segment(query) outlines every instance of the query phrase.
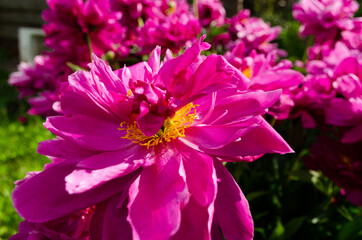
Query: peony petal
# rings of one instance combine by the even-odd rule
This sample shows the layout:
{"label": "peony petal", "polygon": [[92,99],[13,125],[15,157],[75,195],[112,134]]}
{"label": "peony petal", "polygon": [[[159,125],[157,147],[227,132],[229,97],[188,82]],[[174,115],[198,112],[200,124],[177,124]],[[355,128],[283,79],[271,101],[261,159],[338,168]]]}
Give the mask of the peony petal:
{"label": "peony petal", "polygon": [[[211,157],[207,155],[194,150],[179,142],[179,143],[175,145],[182,156],[183,163],[185,168],[187,185],[190,193],[197,202],[203,207],[207,207],[213,204],[216,196],[217,188],[217,183],[216,174],[213,165],[213,161]],[[202,171],[199,170],[202,169]]]}
{"label": "peony petal", "polygon": [[252,86],[249,88],[257,90],[261,89],[267,91],[274,90],[279,88],[283,89],[294,86],[298,86],[300,84],[304,81],[304,76],[299,72],[293,70],[287,69],[283,69],[285,70],[272,71],[266,72],[258,75],[252,78]]}
{"label": "peony petal", "polygon": [[198,146],[197,143],[189,142],[185,139],[179,139],[183,142],[193,148],[212,155],[219,156],[226,156],[230,157],[239,156],[251,156],[258,155],[266,153],[279,153],[281,154],[294,152],[290,147],[280,135],[263,119],[258,126],[253,128],[244,135],[239,139],[221,148],[217,149],[211,149],[202,147],[202,145]]}
{"label": "peony petal", "polygon": [[129,202],[128,206],[129,212],[128,220],[131,225],[134,239],[159,239],[157,240],[168,239],[178,231],[181,223],[181,209],[185,206],[188,201],[189,197],[185,180],[185,172],[182,164],[180,154],[169,149],[165,153],[156,160],[157,164],[151,166],[143,169],[141,174],[131,186],[129,192]]}
{"label": "peony petal", "polygon": [[103,184],[103,185],[86,192],[79,194],[70,194],[66,191],[65,184],[65,177],[71,173],[77,167],[75,162],[66,161],[55,165],[32,177],[16,187],[12,194],[12,198],[14,206],[18,212],[25,220],[33,222],[43,222],[55,219],[81,210],[105,200],[114,194],[119,192],[128,187],[131,181],[132,181],[138,176],[138,171],[131,173],[126,176],[117,178]]}
{"label": "peony petal", "polygon": [[[205,36],[203,36],[194,44],[190,48],[186,49],[183,54],[175,58],[168,60],[162,67],[159,71],[157,78],[154,84],[169,87],[175,85],[174,81],[178,80],[177,76],[196,60],[202,50],[207,50],[210,46],[209,44],[203,42]],[[169,89],[170,92],[173,92],[173,89]]]}
{"label": "peony petal", "polygon": [[90,229],[90,235],[91,239],[113,240],[132,239],[132,233],[131,228],[127,220],[128,211],[127,206],[127,194],[118,194],[112,197],[108,200],[97,205],[96,206],[95,214],[92,218]]}
{"label": "peony petal", "polygon": [[218,192],[217,197],[215,203],[215,209],[214,220],[216,224],[220,227],[226,239],[231,240],[249,240],[253,239],[253,222],[248,202],[240,189],[233,178],[224,166],[219,161],[215,160],[214,164],[217,176],[220,180],[218,184]]}
{"label": "peony petal", "polygon": [[66,190],[71,194],[76,194],[84,192],[94,188],[117,177],[124,176],[134,171],[142,166],[148,166],[154,163],[154,157],[150,154],[144,151],[136,151],[145,148],[141,148],[137,144],[131,151],[109,152],[101,153],[81,161],[76,165],[81,169],[76,169],[71,173],[65,177],[66,185]]}
{"label": "peony petal", "polygon": [[185,91],[188,97],[195,95],[202,90],[209,86],[217,84],[226,83],[230,83],[235,85],[241,90],[246,90],[250,84],[250,80],[246,77],[238,70],[227,61],[224,57],[214,54],[207,57],[200,65],[197,69],[189,83],[184,86],[187,91]]}
{"label": "peony petal", "polygon": [[133,143],[126,139],[120,138],[126,135],[125,130],[119,130],[120,126],[120,122],[114,121],[106,121],[96,118],[79,115],[78,116],[66,117],[63,116],[49,117],[44,124],[45,127],[53,133],[62,138],[78,145],[83,148],[93,151],[110,151],[119,150],[129,146]]}
{"label": "peony petal", "polygon": [[196,120],[193,125],[202,124],[216,124],[220,125],[225,124],[229,124],[241,118],[250,117],[254,115],[264,114],[269,107],[270,107],[279,99],[281,92],[280,90],[273,90],[275,91],[263,92],[250,92],[238,94],[232,93],[229,91],[224,91],[211,94],[192,102],[200,106],[196,108],[199,119]]}
{"label": "peony petal", "polygon": [[65,140],[60,138],[39,142],[37,150],[39,154],[62,159],[73,159],[86,158],[98,153],[99,152],[90,151],[80,147]]}
{"label": "peony petal", "polygon": [[[212,221],[213,211],[211,215],[209,213],[207,207],[201,206],[192,196],[187,205],[182,211],[181,225],[179,231],[169,239],[174,240],[201,240],[199,239],[206,240],[211,240],[211,224],[207,223]],[[211,209],[213,210],[213,205]]]}

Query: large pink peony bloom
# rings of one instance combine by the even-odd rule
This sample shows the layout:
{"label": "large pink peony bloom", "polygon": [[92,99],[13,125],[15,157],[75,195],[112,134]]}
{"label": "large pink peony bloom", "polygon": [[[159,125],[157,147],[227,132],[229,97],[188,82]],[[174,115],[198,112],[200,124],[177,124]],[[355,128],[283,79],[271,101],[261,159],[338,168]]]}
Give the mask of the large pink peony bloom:
{"label": "large pink peony bloom", "polygon": [[253,224],[247,200],[221,161],[232,161],[249,160],[251,156],[267,153],[287,153],[292,151],[290,147],[261,116],[279,97],[280,91],[261,92],[245,91],[251,82],[221,56],[211,55],[202,60],[198,59],[200,52],[210,47],[200,39],[177,58],[166,57],[164,62],[160,62],[160,47],[153,51],[148,62],[143,62],[113,72],[106,63],[95,56],[89,72],[78,71],[69,77],[69,89],[63,93],[60,103],[65,116],[49,117],[44,126],[57,135],[56,139],[40,143],[38,151],[55,159],[51,165],[16,188],[13,193],[13,202],[20,215],[28,222],[42,223],[56,219],[95,205],[95,213],[91,220],[90,237],[94,239],[161,239],[222,239],[220,228],[226,239],[253,239]]}

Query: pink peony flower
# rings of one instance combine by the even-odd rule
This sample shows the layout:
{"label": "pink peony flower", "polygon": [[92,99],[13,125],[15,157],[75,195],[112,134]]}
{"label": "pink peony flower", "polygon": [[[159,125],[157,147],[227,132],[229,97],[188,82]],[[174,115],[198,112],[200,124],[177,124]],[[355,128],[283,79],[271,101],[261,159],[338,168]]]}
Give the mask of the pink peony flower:
{"label": "pink peony flower", "polygon": [[85,1],[79,0],[67,0],[63,1],[57,0],[47,0],[49,8],[43,12],[43,17],[47,22],[43,28],[46,35],[45,44],[57,53],[61,53],[67,56],[72,63],[82,66],[90,60],[90,51],[86,35],[88,34],[92,46],[92,50],[100,57],[107,52],[112,50],[120,59],[128,54],[127,48],[123,43],[125,36],[125,29],[120,25],[119,21],[122,16],[122,13],[110,12],[110,2],[107,0],[89,0]]}
{"label": "pink peony flower", "polygon": [[148,18],[145,22],[144,26],[140,30],[140,36],[138,40],[138,46],[142,47],[141,53],[145,54],[149,54],[156,46],[161,46],[164,50],[169,49],[173,52],[176,53],[184,46],[196,40],[198,35],[201,31],[201,27],[198,19],[191,14],[188,9],[181,6],[175,6],[175,8],[171,11],[166,12],[166,14],[159,17]]}
{"label": "pink peony flower", "polygon": [[[315,120],[323,124],[330,122],[332,120],[325,119],[325,111],[337,95],[343,93],[338,90],[337,87],[340,78],[347,78],[340,75],[345,75],[344,71],[355,71],[354,74],[359,70],[354,70],[355,63],[349,67],[341,63],[347,59],[357,59],[362,56],[358,50],[348,48],[344,43],[339,41],[337,42],[332,50],[326,51],[321,55],[322,59],[320,60],[312,60],[306,63],[306,69],[308,73],[306,77],[306,82],[299,88],[292,91],[295,106],[292,115],[295,117],[302,116],[303,127],[312,128],[316,126]],[[341,72],[340,68],[347,68]],[[351,63],[351,61],[347,61],[347,63]]]}
{"label": "pink peony flower", "polygon": [[343,144],[338,141],[329,138],[325,136],[319,138],[318,142],[313,145],[311,149],[311,156],[303,160],[309,169],[322,171],[322,173],[335,182],[339,187],[344,188],[346,192],[346,196],[350,202],[358,206],[362,206],[362,181],[361,177],[362,173],[361,151],[362,147],[362,141],[352,144]]}
{"label": "pink peony flower", "polygon": [[16,187],[13,193],[13,202],[20,215],[30,222],[42,223],[63,217],[94,205],[96,209],[91,221],[90,236],[96,239],[117,239],[120,235],[127,239],[188,239],[192,237],[198,239],[222,238],[220,230],[227,239],[253,239],[253,224],[247,200],[221,161],[248,161],[254,156],[266,153],[287,153],[293,151],[281,137],[261,116],[279,97],[280,91],[261,92],[245,91],[251,82],[221,56],[211,55],[200,61],[199,53],[209,47],[202,38],[175,59],[170,56],[160,63],[160,47],[153,51],[148,62],[143,62],[113,72],[105,62],[95,56],[90,66],[90,72],[78,71],[69,77],[69,87],[62,93],[61,106],[64,116],[49,117],[44,126],[56,135],[56,139],[39,143],[38,153],[57,159],[42,172]]}
{"label": "pink peony flower", "polygon": [[331,100],[329,105],[325,108],[326,114],[326,119],[327,123],[339,126],[351,127],[352,129],[347,130],[342,139],[342,142],[347,143],[361,141],[362,139],[362,60],[355,57],[349,57],[342,60],[340,64],[335,68],[333,86],[337,93],[336,97]]}
{"label": "pink peony flower", "polygon": [[[270,24],[264,22],[262,18],[250,17],[250,11],[246,9],[239,12],[236,16],[232,17],[229,21],[230,26],[228,30],[230,34],[232,42],[231,42],[229,47],[231,50],[241,42],[244,42],[245,46],[244,54],[246,56],[250,54],[251,50],[255,49],[260,53],[267,53],[276,49],[277,49],[276,44],[269,43],[276,39],[279,34],[281,30],[281,26],[271,27],[270,28]],[[284,52],[280,50],[279,54],[284,55]]]}
{"label": "pink peony flower", "polygon": [[53,220],[43,223],[36,223],[25,221],[20,223],[19,228],[19,232],[10,238],[9,240],[22,240],[26,239],[39,240],[54,240],[58,239],[65,240],[89,240],[89,226],[93,213],[93,208],[89,208],[79,212]]}
{"label": "pink peony flower", "polygon": [[302,0],[298,3],[294,4],[293,9],[293,15],[295,19],[301,22],[300,32],[302,36],[315,35],[316,37],[315,39],[316,43],[322,43],[330,39],[333,39],[338,36],[340,30],[348,29],[351,24],[351,19],[354,12],[358,10],[359,4],[354,0]]}
{"label": "pink peony flower", "polygon": [[290,91],[295,89],[302,83],[304,82],[304,76],[299,72],[289,69],[292,67],[292,63],[288,60],[283,60],[278,63],[279,60],[276,50],[267,54],[258,54],[254,49],[248,56],[244,57],[244,43],[240,42],[233,50],[226,53],[225,57],[229,62],[243,73],[247,77],[251,80],[250,90],[259,90],[268,91],[282,89],[282,93],[279,99],[274,106],[271,107],[268,113],[272,115],[277,119],[287,119],[291,110],[294,105]]}
{"label": "pink peony flower", "polygon": [[360,18],[354,18],[352,22],[353,25],[352,25],[351,29],[346,30],[341,33],[343,41],[347,44],[349,48],[353,49],[357,49],[360,51],[362,51],[362,17],[358,17]]}
{"label": "pink peony flower", "polygon": [[215,26],[219,26],[224,24],[226,19],[226,11],[223,6],[222,2],[218,0],[198,0],[197,2],[198,6],[198,10],[199,20],[202,27],[210,27],[211,24],[214,24]]}

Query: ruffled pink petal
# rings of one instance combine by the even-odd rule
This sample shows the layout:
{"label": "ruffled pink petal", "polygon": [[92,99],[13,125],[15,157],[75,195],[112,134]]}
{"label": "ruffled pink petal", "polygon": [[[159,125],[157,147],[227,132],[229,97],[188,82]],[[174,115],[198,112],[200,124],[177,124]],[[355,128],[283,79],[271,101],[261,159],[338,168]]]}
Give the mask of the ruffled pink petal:
{"label": "ruffled pink petal", "polygon": [[[66,91],[62,93],[61,102],[61,109],[64,113],[65,116],[82,115],[91,116],[96,117],[102,119],[108,119],[113,120],[116,118],[112,115],[109,115],[106,110],[105,110],[101,108],[94,102],[86,96],[84,95],[69,91]],[[76,103],[78,104],[73,104]]]}
{"label": "ruffled pink petal", "polygon": [[132,239],[132,233],[130,225],[127,221],[128,210],[127,207],[127,194],[122,193],[112,197],[106,201],[96,205],[95,213],[92,217],[90,228],[90,235],[91,239],[114,240],[127,240]]}
{"label": "ruffled pink petal", "polygon": [[184,143],[196,149],[211,155],[232,157],[237,156],[251,156],[258,155],[266,153],[278,153],[282,154],[294,152],[290,147],[280,135],[263,119],[262,119],[257,127],[254,127],[239,139],[221,148],[215,149],[205,148],[200,145],[197,145],[197,143],[189,142],[186,140],[181,139]]}
{"label": "ruffled pink petal", "polygon": [[82,148],[63,139],[59,138],[56,139],[39,142],[37,150],[39,154],[41,154],[47,156],[54,157],[62,159],[80,159],[87,158],[93,155],[98,153],[99,152],[92,151]]}
{"label": "ruffled pink petal", "polygon": [[201,206],[192,196],[187,205],[182,211],[181,225],[178,231],[175,235],[170,238],[170,240],[186,240],[184,239],[191,240],[211,240],[211,224],[207,224],[212,220],[213,213],[210,217],[208,209],[209,208]]}
{"label": "ruffled pink petal", "polygon": [[194,101],[194,104],[200,105],[196,109],[198,115],[198,119],[194,121],[194,126],[201,124],[209,124],[215,125],[230,124],[241,119],[265,113],[267,108],[271,107],[279,98],[282,90],[273,90],[275,91],[263,92],[251,92],[236,94],[235,93],[231,94],[229,91],[213,93]]}
{"label": "ruffled pink petal", "polygon": [[[205,36],[203,36],[194,44],[189,48],[181,55],[175,58],[169,60],[163,65],[158,73],[157,79],[154,84],[168,87],[177,85],[179,84],[175,84],[175,81],[179,81],[178,75],[186,69],[197,59],[199,55],[202,50],[206,50],[211,46],[207,43],[203,42]],[[170,92],[174,92],[173,89],[169,89]]]}
{"label": "ruffled pink petal", "polygon": [[[197,202],[203,207],[212,207],[214,201],[216,196],[217,190],[217,180],[215,171],[213,165],[213,161],[211,157],[186,146],[180,142],[175,144],[175,145],[182,156],[182,161],[185,169],[186,175],[186,180],[188,188],[190,193]],[[212,219],[212,213],[210,219]],[[210,222],[210,228],[211,226],[211,220]],[[199,170],[202,169],[202,171]]]}
{"label": "ruffled pink petal", "polygon": [[133,143],[126,139],[120,138],[126,135],[125,130],[119,130],[120,126],[120,122],[114,121],[115,122],[106,121],[96,118],[79,115],[76,116],[68,117],[59,116],[55,117],[49,117],[44,124],[45,127],[53,133],[62,138],[78,145],[86,149],[93,151],[112,151],[122,149],[129,146]]}
{"label": "ruffled pink petal", "polygon": [[189,85],[187,82],[184,86],[186,95],[190,97],[196,94],[207,87],[212,85],[224,83],[230,83],[235,85],[241,90],[246,90],[250,84],[250,80],[246,77],[238,70],[227,61],[224,57],[216,55],[211,55],[206,58],[200,65],[197,69],[193,76],[190,80]]}
{"label": "ruffled pink petal", "polygon": [[132,184],[129,191],[129,202],[128,207],[129,211],[128,220],[131,225],[134,239],[168,239],[178,231],[181,223],[181,209],[185,206],[189,199],[189,194],[187,188],[185,176],[185,171],[181,159],[181,155],[169,149],[155,161],[158,163],[143,169],[141,174]]}
{"label": "ruffled pink petal", "polygon": [[191,127],[185,130],[185,140],[193,143],[201,148],[218,149],[237,140],[237,139],[241,137],[251,130],[252,128],[257,127],[261,119],[256,117],[245,120],[237,124],[229,125],[208,125]]}
{"label": "ruffled pink petal", "polygon": [[299,72],[292,70],[288,69],[284,69],[286,70],[271,71],[261,74],[258,75],[252,78],[252,85],[249,89],[261,89],[265,91],[278,89],[279,88],[283,89],[294,86],[298,86],[300,84],[304,81],[304,76]]}
{"label": "ruffled pink petal", "polygon": [[94,54],[92,54],[93,62],[89,64],[89,66],[91,70],[91,74],[93,78],[96,82],[97,83],[98,81],[103,83],[107,90],[117,92],[126,95],[127,91],[123,83],[118,77],[112,70],[110,66],[103,60],[99,58]]}
{"label": "ruffled pink petal", "polygon": [[25,220],[33,222],[43,222],[55,219],[81,210],[103,201],[113,195],[119,192],[124,188],[129,186],[130,182],[134,180],[138,175],[138,171],[129,174],[125,176],[114,179],[103,184],[103,185],[80,194],[69,194],[66,190],[66,186],[65,177],[76,169],[76,163],[67,161],[55,165],[32,177],[25,182],[16,187],[12,194],[13,205],[18,212]]}
{"label": "ruffled pink petal", "polygon": [[218,184],[218,192],[217,197],[215,203],[215,209],[214,220],[216,224],[220,227],[222,232],[226,239],[231,240],[249,240],[253,239],[253,222],[248,202],[240,189],[233,178],[224,166],[219,161],[215,160],[214,164],[217,176],[220,180]]}
{"label": "ruffled pink petal", "polygon": [[71,173],[65,177],[67,191],[72,194],[76,194],[87,191],[118,177],[126,175],[141,167],[152,165],[154,162],[154,156],[146,153],[145,148],[140,148],[139,145],[135,145],[130,151],[109,152],[101,153],[80,161],[76,166],[80,169],[76,169]]}

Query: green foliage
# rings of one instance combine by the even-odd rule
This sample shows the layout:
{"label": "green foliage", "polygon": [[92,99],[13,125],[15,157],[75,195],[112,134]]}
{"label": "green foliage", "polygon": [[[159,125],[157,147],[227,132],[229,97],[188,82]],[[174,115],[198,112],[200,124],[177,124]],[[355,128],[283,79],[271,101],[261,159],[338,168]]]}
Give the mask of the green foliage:
{"label": "green foliage", "polygon": [[[307,170],[301,159],[309,154],[308,150],[318,132],[302,130],[296,131],[300,126],[299,121],[288,121],[276,127],[279,132],[283,134],[284,139],[289,139],[289,141],[296,153],[284,155],[266,155],[251,163],[227,163],[227,167],[236,180],[249,202],[255,226],[255,240],[287,240],[310,239],[362,239],[361,221],[362,209],[351,204],[340,194],[340,188],[319,172]],[[300,139],[300,141],[290,141],[292,139]],[[293,126],[294,131],[287,131]]]}
{"label": "green foliage", "polygon": [[18,102],[15,90],[8,86],[7,82],[8,74],[5,70],[0,70],[0,187],[0,239],[5,240],[17,232],[18,225],[21,219],[17,214],[12,206],[11,199],[11,193],[14,188],[14,181],[24,178],[27,172],[34,171],[38,171],[42,170],[45,163],[50,162],[47,158],[38,154],[36,150],[38,142],[52,138],[52,134],[42,126],[43,119],[39,117],[29,116],[24,116],[25,122],[18,121],[18,117],[24,114],[26,107],[24,103]]}

